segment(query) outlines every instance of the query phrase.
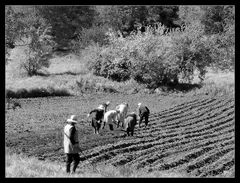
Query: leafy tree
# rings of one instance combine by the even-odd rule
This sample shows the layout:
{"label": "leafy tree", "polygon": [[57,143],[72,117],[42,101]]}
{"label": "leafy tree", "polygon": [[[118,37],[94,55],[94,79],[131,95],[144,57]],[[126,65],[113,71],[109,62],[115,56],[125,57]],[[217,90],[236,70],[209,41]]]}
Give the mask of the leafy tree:
{"label": "leafy tree", "polygon": [[207,7],[205,5],[203,8],[205,11],[205,15],[203,20],[202,21],[205,26],[205,31],[209,36],[209,41],[213,47],[212,56],[215,60],[214,66],[223,70],[230,70],[234,69],[235,57],[235,10],[234,6],[230,5],[226,5],[228,6],[211,6]]}
{"label": "leafy tree", "polygon": [[52,36],[54,37],[54,41],[60,46],[65,47],[63,46],[68,46],[68,44],[72,39],[76,39],[83,28],[89,28],[93,25],[95,14],[95,12],[94,7],[90,6],[38,6],[38,9],[44,19],[45,18],[49,22],[52,27]]}
{"label": "leafy tree", "polygon": [[[38,10],[33,6],[13,6],[9,7],[5,7],[7,8],[6,18],[7,20],[7,26],[5,31],[6,39],[12,38],[11,40],[15,46],[23,46],[27,47],[26,51],[27,59],[20,64],[25,70],[29,76],[35,75],[40,68],[49,66],[48,57],[51,50],[53,44],[52,37],[50,34],[51,30],[51,27],[47,21],[40,16]],[[9,32],[6,30],[10,30]]]}
{"label": "leafy tree", "polygon": [[9,54],[9,50],[14,48],[15,46],[15,42],[20,39],[21,35],[21,33],[24,28],[22,24],[18,22],[20,14],[14,11],[13,7],[9,6],[6,6],[5,9],[5,56],[6,64],[8,59]]}
{"label": "leafy tree", "polygon": [[230,25],[235,24],[235,11],[234,6],[230,5],[226,6],[219,5],[213,6],[189,6],[183,5],[185,6],[179,6],[179,10],[178,15],[179,13],[179,18],[186,24],[190,24],[197,21],[202,23],[205,27],[205,33],[208,34],[213,34],[220,33],[224,32],[224,28],[226,25]]}
{"label": "leafy tree", "polygon": [[11,6],[7,6],[6,8],[5,6],[5,43],[7,48],[15,48],[14,43],[18,35],[17,33],[16,35],[16,31],[18,28],[18,24],[16,22],[17,18],[17,14],[15,14]]}
{"label": "leafy tree", "polygon": [[182,20],[180,21],[183,21],[185,25],[188,25],[194,22],[196,23],[197,22],[201,22],[202,18],[204,14],[204,12],[201,7],[202,6],[196,6],[198,5],[193,6],[192,4],[192,6],[186,5],[181,5],[180,7],[179,5],[179,10],[178,14],[180,19]]}
{"label": "leafy tree", "polygon": [[131,11],[130,6],[96,6],[96,10],[99,18],[98,20],[101,25],[106,25],[113,29],[115,31],[122,30],[123,27],[128,23],[131,16]]}
{"label": "leafy tree", "polygon": [[94,25],[92,27],[88,28],[83,28],[79,34],[77,40],[73,42],[74,44],[73,46],[72,44],[72,49],[75,50],[75,53],[80,53],[82,50],[83,49],[92,44],[95,43],[100,44],[98,45],[102,46],[107,44],[106,35],[106,33],[108,29],[108,27],[103,25],[102,26],[98,26]]}
{"label": "leafy tree", "polygon": [[219,68],[223,70],[228,69],[233,69],[235,60],[235,10],[234,6],[230,5],[226,6],[217,6],[179,6],[179,17],[184,21],[186,25],[190,25],[194,23],[198,22],[198,24],[203,24],[204,28],[205,39],[208,40],[209,47],[211,47],[211,55],[212,59],[211,66],[217,68]]}
{"label": "leafy tree", "polygon": [[208,34],[214,34],[223,32],[224,28],[224,6],[203,6],[203,8],[205,12],[203,17],[202,18],[202,22],[205,26],[205,32]]}
{"label": "leafy tree", "polygon": [[133,31],[137,31],[137,28],[142,27],[141,31],[144,32],[144,26],[150,25],[154,26],[153,25],[160,22],[169,28],[173,28],[180,27],[173,22],[178,19],[178,15],[177,14],[178,10],[178,6],[128,6],[124,5],[126,6],[98,6],[96,7],[96,11],[97,11],[102,24],[106,24],[114,30],[117,31],[121,31],[124,35],[128,35]]}

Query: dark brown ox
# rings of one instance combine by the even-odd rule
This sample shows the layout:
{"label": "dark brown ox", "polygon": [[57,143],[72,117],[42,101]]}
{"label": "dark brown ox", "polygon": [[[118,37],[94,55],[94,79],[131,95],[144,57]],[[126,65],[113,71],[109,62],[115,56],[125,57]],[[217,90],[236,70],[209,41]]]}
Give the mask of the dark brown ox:
{"label": "dark brown ox", "polygon": [[109,101],[100,105],[99,106],[99,107],[89,112],[88,117],[91,115],[91,124],[94,129],[94,134],[99,134],[99,130],[101,126],[101,124],[103,120],[104,115],[107,110],[107,106],[108,107],[110,103]]}
{"label": "dark brown ox", "polygon": [[127,133],[128,136],[130,136],[130,132],[131,132],[131,136],[133,136],[135,126],[137,123],[137,115],[135,113],[131,113],[129,114],[128,114],[124,120],[124,126],[123,124],[124,129]]}

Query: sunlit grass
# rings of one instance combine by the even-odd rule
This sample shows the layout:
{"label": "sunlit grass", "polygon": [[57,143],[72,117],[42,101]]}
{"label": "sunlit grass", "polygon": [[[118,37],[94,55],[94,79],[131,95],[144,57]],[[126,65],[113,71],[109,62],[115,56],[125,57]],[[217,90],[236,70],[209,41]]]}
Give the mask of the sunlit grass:
{"label": "sunlit grass", "polygon": [[217,95],[230,95],[234,96],[235,94],[235,81],[234,72],[212,71],[214,70],[208,69],[208,73],[207,71],[203,84],[202,82],[202,86],[200,89],[196,89],[188,93],[191,94],[198,95],[198,94]]}
{"label": "sunlit grass", "polygon": [[46,161],[41,161],[33,157],[27,157],[21,154],[19,155],[12,153],[6,152],[6,158],[5,164],[6,172],[5,177],[70,177],[68,178],[75,177],[121,177],[125,178],[128,177],[188,177],[187,173],[182,173],[171,171],[163,171],[147,172],[143,170],[145,169],[138,170],[133,167],[123,166],[116,167],[111,165],[103,164],[99,164],[94,167],[91,165],[87,166],[84,168],[78,167],[75,174],[70,175],[65,173],[65,164],[61,163]]}
{"label": "sunlit grass", "polygon": [[81,74],[85,74],[89,72],[85,65],[85,64],[81,58],[75,55],[71,54],[70,54],[63,57],[58,57],[51,59],[51,63],[49,68],[45,69],[49,74],[65,74],[63,73],[76,75]]}
{"label": "sunlit grass", "polygon": [[[26,73],[23,72],[19,66],[19,62],[26,58],[23,57],[24,49],[17,48],[19,49],[14,49],[11,59],[13,59],[6,67],[6,82],[5,87],[7,91],[11,91],[12,97],[22,97],[24,92],[29,97],[34,97],[39,94],[42,96],[67,95],[80,95],[87,92],[117,92],[125,94],[137,93],[143,91],[145,88],[132,79],[125,82],[116,82],[103,77],[93,75],[87,68],[88,59],[88,55],[78,56],[71,54],[64,56],[56,56],[50,60],[51,63],[49,68],[42,69],[43,76],[39,76],[27,77]],[[233,72],[217,72],[209,69],[207,73],[204,81],[200,89],[197,88],[187,93],[195,95],[204,94],[222,95],[223,94],[234,94],[235,90],[235,80]],[[199,79],[196,77],[192,83],[198,83]],[[42,91],[45,94],[41,94]]]}

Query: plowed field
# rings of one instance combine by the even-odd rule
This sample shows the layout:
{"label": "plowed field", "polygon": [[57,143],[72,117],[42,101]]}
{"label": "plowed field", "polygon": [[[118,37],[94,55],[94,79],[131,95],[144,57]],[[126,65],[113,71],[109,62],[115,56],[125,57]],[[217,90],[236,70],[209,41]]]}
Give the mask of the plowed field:
{"label": "plowed field", "polygon": [[[133,137],[127,137],[116,129],[112,132],[104,129],[99,136],[93,135],[93,131],[89,124],[84,122],[79,125],[80,135],[79,139],[83,152],[80,167],[88,166],[89,162],[109,164],[116,166],[125,165],[149,171],[173,170],[186,172],[191,176],[204,177],[215,176],[223,174],[227,170],[233,170],[235,165],[235,143],[234,139],[235,107],[235,103],[234,98],[226,96],[224,97],[197,97],[190,99],[185,99],[185,102],[179,102],[168,108],[159,107],[151,110],[149,126],[140,128],[137,126]],[[63,125],[56,121],[64,116],[64,114],[51,114],[50,117],[45,113],[40,113],[37,108],[32,106],[32,111],[21,109],[15,112],[7,112],[6,129],[6,146],[18,152],[22,152],[30,156],[36,156],[40,159],[46,159],[64,161],[64,157],[62,145],[62,131]],[[34,115],[42,119],[34,123],[29,120]],[[20,114],[22,110],[21,122],[17,122],[16,113]],[[56,105],[60,105],[59,101],[55,101]],[[45,107],[52,103],[46,103]],[[49,108],[50,112],[53,108]],[[58,109],[54,108],[54,112]]]}

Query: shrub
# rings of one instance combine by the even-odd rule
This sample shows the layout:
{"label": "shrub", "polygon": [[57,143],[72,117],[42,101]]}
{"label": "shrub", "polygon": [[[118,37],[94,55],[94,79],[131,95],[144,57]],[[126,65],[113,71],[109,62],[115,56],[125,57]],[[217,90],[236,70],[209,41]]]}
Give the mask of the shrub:
{"label": "shrub", "polygon": [[108,32],[107,36],[109,36],[108,40],[109,44],[108,46],[99,47],[98,45],[92,45],[86,49],[94,55],[94,57],[91,56],[88,67],[95,75],[100,76],[116,81],[125,81],[129,79],[130,79],[131,73],[130,66],[131,68],[131,63],[129,58],[128,51],[126,51],[124,47],[125,41],[121,36],[119,40],[118,41],[117,34],[114,33],[116,32]]}
{"label": "shrub", "polygon": [[208,44],[211,53],[210,55],[213,61],[212,65],[216,68],[220,68],[222,70],[234,70],[235,54],[235,7],[232,5],[217,5],[215,6],[180,6],[179,11],[179,18],[185,22],[185,24],[192,24],[197,22],[201,22],[204,26],[205,39],[206,39],[205,45]]}
{"label": "shrub", "polygon": [[40,50],[34,51],[30,49],[29,48],[26,52],[26,54],[28,58],[22,63],[21,62],[21,67],[27,72],[28,76],[30,76],[37,75],[39,70],[44,67],[49,67],[50,64],[46,55],[43,54],[43,50]]}
{"label": "shrub", "polygon": [[189,83],[193,80],[194,71],[199,69],[199,77],[203,79],[207,68],[213,60],[211,56],[211,49],[210,45],[204,37],[203,34],[205,29],[199,24],[186,25],[184,31],[174,30],[167,34],[163,34],[165,29],[162,25],[158,24],[154,27],[147,27],[145,33],[138,31],[125,38],[117,36],[114,32],[108,32],[109,46],[100,48],[95,56],[96,60],[91,62],[90,67],[94,74],[118,81],[123,81],[132,78],[138,82],[144,84],[149,88],[156,88],[160,85],[173,84],[177,84],[180,78]]}
{"label": "shrub", "polygon": [[222,33],[216,34],[209,36],[208,41],[209,41],[209,45],[211,45],[211,56],[213,59],[214,60],[213,65],[216,68],[223,70],[229,70],[233,71],[235,62],[235,25],[225,26],[225,31]]}
{"label": "shrub", "polygon": [[117,81],[124,81],[130,78],[130,71],[128,59],[124,58],[122,52],[118,52],[118,50],[117,49],[113,50],[109,50],[111,49],[107,48],[101,52],[100,58],[98,62],[98,66],[96,69],[98,75],[107,78]]}
{"label": "shrub", "polygon": [[193,80],[194,73],[195,69],[199,71],[198,77],[203,80],[204,77],[206,72],[207,67],[213,62],[213,58],[211,56],[211,48],[205,36],[204,38],[204,27],[200,24],[196,23],[198,24],[191,24],[188,26],[186,26],[184,31],[182,32],[175,31],[175,32],[170,33],[173,43],[173,47],[172,45],[171,51],[168,58],[170,63],[174,65],[174,70],[178,72],[178,76],[179,75],[189,83]]}
{"label": "shrub", "polygon": [[101,92],[116,93],[118,92],[111,83],[106,83],[107,81],[105,80],[108,80],[100,77],[101,78],[95,77],[90,76],[92,75],[87,75],[84,77],[80,77],[76,80],[76,84],[81,91],[81,93],[92,92]]}
{"label": "shrub", "polygon": [[72,47],[74,51],[75,50],[76,53],[80,53],[81,50],[89,46],[89,45],[97,43],[98,44],[101,46],[102,46],[108,43],[107,42],[105,32],[107,31],[107,27],[101,26],[96,26],[94,25],[90,28],[82,28],[82,29],[78,36],[78,40],[72,43]]}
{"label": "shrub", "polygon": [[10,90],[12,89],[7,89],[6,92],[6,97],[9,98],[32,98],[39,97],[56,96],[70,96],[71,94],[65,89],[57,89],[49,87],[50,88],[33,88],[28,90],[23,88],[19,89],[15,90],[17,91]]}
{"label": "shrub", "polygon": [[100,56],[101,52],[104,47],[100,47],[99,44],[95,43],[97,44],[91,44],[84,49],[82,50],[81,54],[82,60],[86,62],[86,65],[88,69],[93,71],[95,75],[99,75],[98,73],[100,69],[97,68],[99,68]]}
{"label": "shrub", "polygon": [[5,93],[6,98],[8,98],[13,97],[15,93],[13,93],[15,92],[9,89],[7,89]]}

